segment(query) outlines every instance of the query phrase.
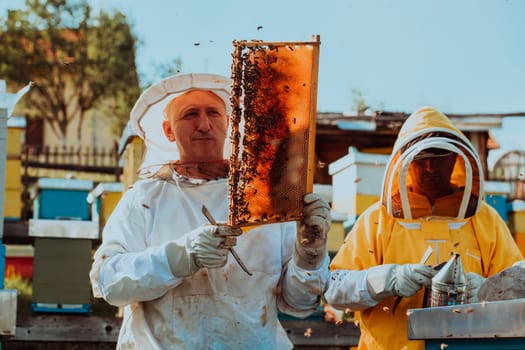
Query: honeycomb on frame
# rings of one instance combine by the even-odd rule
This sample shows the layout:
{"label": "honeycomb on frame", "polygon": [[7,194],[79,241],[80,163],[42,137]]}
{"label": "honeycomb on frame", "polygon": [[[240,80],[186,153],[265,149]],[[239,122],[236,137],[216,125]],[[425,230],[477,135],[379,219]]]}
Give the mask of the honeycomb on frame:
{"label": "honeycomb on frame", "polygon": [[313,185],[316,117],[317,83],[320,40],[318,35],[308,42],[284,42],[234,41],[232,72],[233,83],[231,100],[232,108],[231,124],[232,128],[230,139],[232,147],[229,187],[229,224],[233,226],[246,226],[276,222],[302,220],[303,198],[305,194],[312,191]]}

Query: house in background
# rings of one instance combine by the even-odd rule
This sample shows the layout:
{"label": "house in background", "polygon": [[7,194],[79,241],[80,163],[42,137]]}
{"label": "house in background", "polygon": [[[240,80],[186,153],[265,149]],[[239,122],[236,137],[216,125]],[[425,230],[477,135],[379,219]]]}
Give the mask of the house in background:
{"label": "house in background", "polygon": [[[65,144],[67,149],[73,148],[75,149],[79,148],[85,151],[94,149],[103,150],[112,150],[118,142],[118,137],[111,131],[110,122],[94,109],[87,113],[87,118],[84,119],[79,127],[79,117],[73,119],[68,128],[68,132],[65,139]],[[40,118],[26,118],[25,145],[30,148],[42,150],[46,147],[53,149],[60,149],[62,146],[62,142],[52,129],[50,125]],[[80,127],[82,131],[82,139],[79,140],[76,135],[76,130]]]}

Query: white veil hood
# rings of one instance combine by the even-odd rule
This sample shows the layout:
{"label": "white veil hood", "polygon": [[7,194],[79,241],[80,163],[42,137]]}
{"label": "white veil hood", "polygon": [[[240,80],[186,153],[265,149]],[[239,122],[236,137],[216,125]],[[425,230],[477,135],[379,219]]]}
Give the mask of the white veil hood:
{"label": "white veil hood", "polygon": [[[171,76],[156,82],[142,93],[133,107],[130,114],[130,122],[135,133],[144,140],[146,151],[139,172],[144,178],[152,175],[163,165],[179,159],[179,153],[176,143],[168,140],[165,135],[162,126],[164,118],[164,109],[171,100],[191,90],[205,90],[213,92],[224,101],[228,115],[231,115],[231,107],[230,96],[232,81],[228,78],[220,75],[200,73],[190,73]],[[225,154],[229,155],[230,143],[225,141]]]}

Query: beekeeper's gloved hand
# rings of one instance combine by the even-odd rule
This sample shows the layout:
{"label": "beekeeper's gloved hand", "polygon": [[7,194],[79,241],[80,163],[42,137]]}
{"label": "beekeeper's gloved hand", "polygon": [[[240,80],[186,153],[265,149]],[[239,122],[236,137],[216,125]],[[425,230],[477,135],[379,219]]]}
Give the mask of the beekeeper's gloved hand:
{"label": "beekeeper's gloved hand", "polygon": [[294,252],[294,261],[298,267],[308,270],[313,270],[317,269],[321,266],[327,255],[327,236],[331,223],[330,207],[328,203],[322,199],[320,195],[315,193],[309,193],[304,196],[305,207],[303,211],[304,217],[303,221],[297,225],[297,234]]}
{"label": "beekeeper's gloved hand", "polygon": [[216,268],[223,267],[227,261],[229,249],[236,245],[236,237],[242,233],[241,229],[223,225],[204,225],[190,232],[180,239],[167,243],[166,248],[166,252],[169,264],[173,274],[177,277],[185,277],[191,275],[201,268]]}
{"label": "beekeeper's gloved hand", "polygon": [[466,291],[467,299],[469,303],[475,303],[479,302],[478,293],[479,290],[482,284],[485,282],[486,278],[483,277],[478,274],[473,272],[470,272],[465,275],[466,279]]}
{"label": "beekeeper's gloved hand", "polygon": [[370,294],[375,300],[379,301],[392,296],[396,296],[409,297],[417,293],[423,286],[430,287],[432,278],[438,271],[429,266],[422,264],[384,264],[367,269],[367,276],[368,290]]}

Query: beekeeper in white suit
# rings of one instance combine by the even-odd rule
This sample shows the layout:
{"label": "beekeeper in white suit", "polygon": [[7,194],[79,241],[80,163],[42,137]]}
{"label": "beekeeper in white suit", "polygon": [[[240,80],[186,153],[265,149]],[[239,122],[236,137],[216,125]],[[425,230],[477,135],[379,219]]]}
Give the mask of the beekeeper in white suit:
{"label": "beekeeper in white suit", "polygon": [[[211,225],[201,211],[204,204],[217,222],[226,222],[228,215],[228,162],[224,155],[229,122],[230,102],[229,97],[231,81],[223,76],[207,74],[181,74],[162,80],[145,91],[140,97],[131,112],[131,120],[135,131],[144,139],[147,151],[142,169],[144,177],[126,191],[104,228],[102,245],[96,251],[90,276],[95,297],[103,297],[110,304],[124,307],[124,317],[118,340],[118,349],[291,349],[292,345],[278,319],[278,310],[299,317],[306,317],[316,310],[321,296],[326,289],[329,277],[326,235],[330,226],[330,210],[328,204],[315,193],[305,195],[304,222],[290,222],[260,225],[243,234],[238,230],[222,224]],[[231,246],[235,249],[251,276],[246,273],[230,253]]]}

